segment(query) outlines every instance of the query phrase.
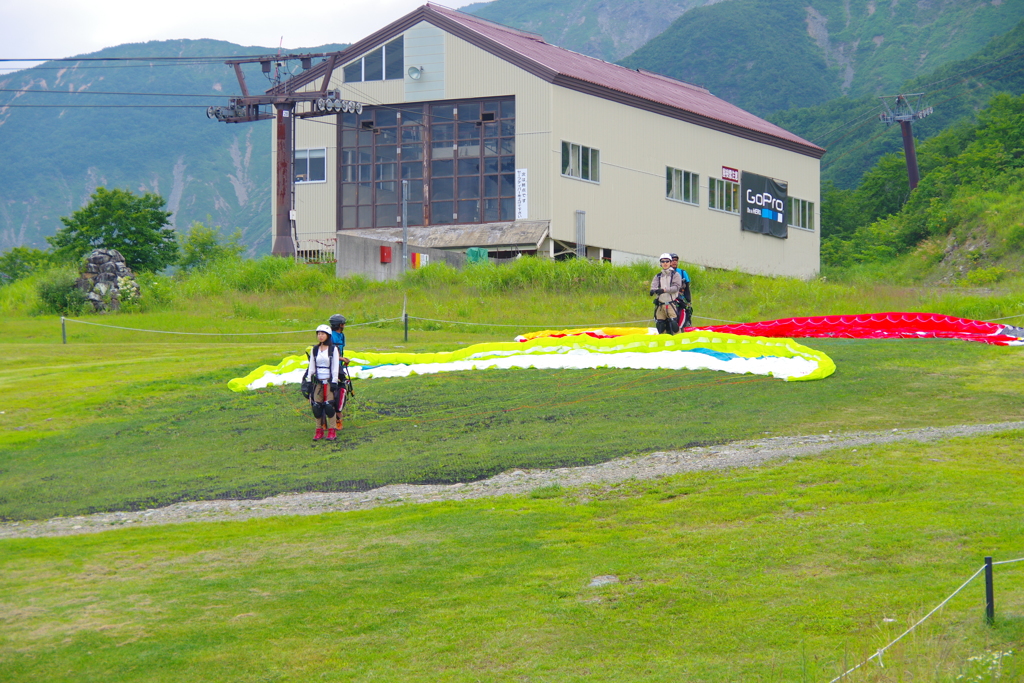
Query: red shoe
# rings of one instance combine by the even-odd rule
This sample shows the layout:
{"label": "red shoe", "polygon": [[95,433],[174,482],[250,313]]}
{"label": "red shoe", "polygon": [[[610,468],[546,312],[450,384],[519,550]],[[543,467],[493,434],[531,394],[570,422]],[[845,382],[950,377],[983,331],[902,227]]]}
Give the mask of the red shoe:
{"label": "red shoe", "polygon": [[330,441],[334,441],[337,436],[335,428],[328,428],[326,440]]}
{"label": "red shoe", "polygon": [[324,431],[323,427],[318,427],[316,430],[315,434],[313,439],[314,441],[322,439],[324,436]]}

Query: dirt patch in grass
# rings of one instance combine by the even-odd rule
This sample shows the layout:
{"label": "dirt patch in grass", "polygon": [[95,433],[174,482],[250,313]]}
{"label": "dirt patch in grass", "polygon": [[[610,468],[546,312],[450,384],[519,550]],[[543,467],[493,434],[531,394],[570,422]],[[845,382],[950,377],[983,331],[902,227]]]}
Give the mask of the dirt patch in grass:
{"label": "dirt patch in grass", "polygon": [[0,523],[0,539],[72,535],[98,532],[118,528],[204,521],[220,521],[295,515],[308,515],[368,509],[386,505],[472,499],[504,495],[527,495],[535,490],[550,487],[580,487],[594,485],[612,485],[632,480],[647,480],[688,472],[756,466],[771,461],[809,456],[835,449],[907,442],[930,442],[952,438],[1024,430],[1024,421],[999,423],[767,438],[621,458],[590,466],[527,470],[513,470],[477,482],[437,485],[390,485],[368,491],[291,493],[257,500],[215,500],[184,502],[145,511],[102,513],[37,521]]}

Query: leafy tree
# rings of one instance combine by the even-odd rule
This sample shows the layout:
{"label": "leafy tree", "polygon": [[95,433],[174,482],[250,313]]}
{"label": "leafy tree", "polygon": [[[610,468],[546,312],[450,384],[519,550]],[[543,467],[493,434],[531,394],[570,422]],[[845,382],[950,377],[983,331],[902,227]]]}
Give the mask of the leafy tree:
{"label": "leafy tree", "polygon": [[139,197],[128,191],[118,189],[110,190],[100,187],[92,194],[90,203],[70,216],[59,219],[66,226],[46,240],[54,247],[54,254],[58,259],[77,260],[97,248],[116,249],[123,255],[128,266],[135,270],[158,271],[176,262],[178,255],[178,246],[174,229],[166,227],[171,213],[163,210],[166,201],[157,194],[146,193]]}
{"label": "leafy tree", "polygon": [[186,271],[199,270],[214,262],[227,258],[238,257],[246,248],[240,242],[242,235],[240,228],[228,236],[226,243],[221,244],[221,235],[218,228],[211,226],[207,226],[197,221],[192,224],[182,241],[181,247],[182,255],[179,261],[181,268]]}
{"label": "leafy tree", "polygon": [[18,246],[0,255],[0,285],[6,284],[24,278],[36,271],[49,266],[52,262],[52,255],[45,251],[28,247]]}
{"label": "leafy tree", "polygon": [[849,237],[862,222],[856,207],[854,191],[838,188],[830,181],[822,182],[821,195],[821,208],[820,212],[821,234],[823,239],[831,237]]}
{"label": "leafy tree", "polygon": [[881,157],[873,168],[864,175],[862,182],[855,192],[855,199],[862,213],[862,223],[866,224],[899,212],[910,195],[910,191],[905,156],[901,154],[887,154]]}

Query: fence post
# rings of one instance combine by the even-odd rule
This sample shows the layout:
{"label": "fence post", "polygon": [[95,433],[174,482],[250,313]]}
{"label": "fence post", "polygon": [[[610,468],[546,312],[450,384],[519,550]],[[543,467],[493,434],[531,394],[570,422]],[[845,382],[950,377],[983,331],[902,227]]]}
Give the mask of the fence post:
{"label": "fence post", "polygon": [[61,319],[62,335],[62,343],[65,344],[67,343],[66,330],[66,324],[65,319],[62,315]]}
{"label": "fence post", "polygon": [[994,592],[992,564],[992,557],[984,557],[985,565],[985,581],[986,587],[985,591],[986,597],[986,623],[990,625],[994,624]]}

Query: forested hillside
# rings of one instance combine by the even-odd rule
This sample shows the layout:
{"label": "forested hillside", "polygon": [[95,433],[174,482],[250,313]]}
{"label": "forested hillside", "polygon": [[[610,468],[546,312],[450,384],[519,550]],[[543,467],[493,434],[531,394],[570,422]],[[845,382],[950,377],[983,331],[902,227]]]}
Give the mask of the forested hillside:
{"label": "forested hillside", "polygon": [[[97,186],[158,193],[166,199],[176,227],[183,230],[193,221],[210,221],[229,230],[240,228],[250,253],[269,252],[270,194],[270,122],[228,125],[206,118],[205,109],[240,94],[233,70],[216,57],[272,54],[277,50],[210,40],[180,40],[121,45],[84,56],[80,62],[50,62],[0,78],[0,251],[18,245],[45,246],[44,237],[55,233],[61,226],[59,219],[82,206]],[[257,64],[247,71],[251,92],[260,92],[268,85]],[[132,61],[98,61],[102,58],[146,58]],[[337,50],[342,46],[331,45],[307,51]],[[175,94],[172,98],[141,93]]]}
{"label": "forested hillside", "polygon": [[969,57],[1024,18],[1024,0],[937,0],[933,2],[877,2],[873,0],[726,0],[684,13],[669,29],[620,62],[629,67],[647,69],[706,86],[716,95],[761,116],[785,109],[822,104],[841,95],[856,96],[892,94],[909,79],[931,72],[945,64]]}
{"label": "forested hillside", "polygon": [[899,264],[905,278],[988,285],[1021,271],[1024,236],[1024,96],[998,95],[977,116],[977,123],[952,126],[921,144],[918,150],[922,180],[914,192],[909,192],[904,159],[900,154],[886,155],[868,172],[857,190],[829,190],[822,209],[823,264],[849,267],[860,263],[887,262],[903,256]]}
{"label": "forested hillside", "polygon": [[[896,91],[904,93],[924,92],[923,106],[933,106],[934,114],[914,124],[915,139],[928,139],[961,120],[971,120],[996,92],[1024,94],[1024,72],[1021,68],[1021,60],[1024,55],[1024,20],[1009,32],[995,39],[973,57],[948,64],[904,83]],[[771,121],[829,150],[822,160],[822,179],[843,188],[854,188],[862,176],[883,154],[903,151],[899,126],[886,127],[878,121],[878,115],[883,109],[883,100],[874,96],[842,97],[814,107],[778,112],[767,117]]]}
{"label": "forested hillside", "polygon": [[563,2],[551,0],[495,0],[463,7],[462,10],[495,22],[540,34],[549,43],[608,61],[615,61],[630,54],[667,29],[674,20],[688,10],[721,0],[570,0]]}

